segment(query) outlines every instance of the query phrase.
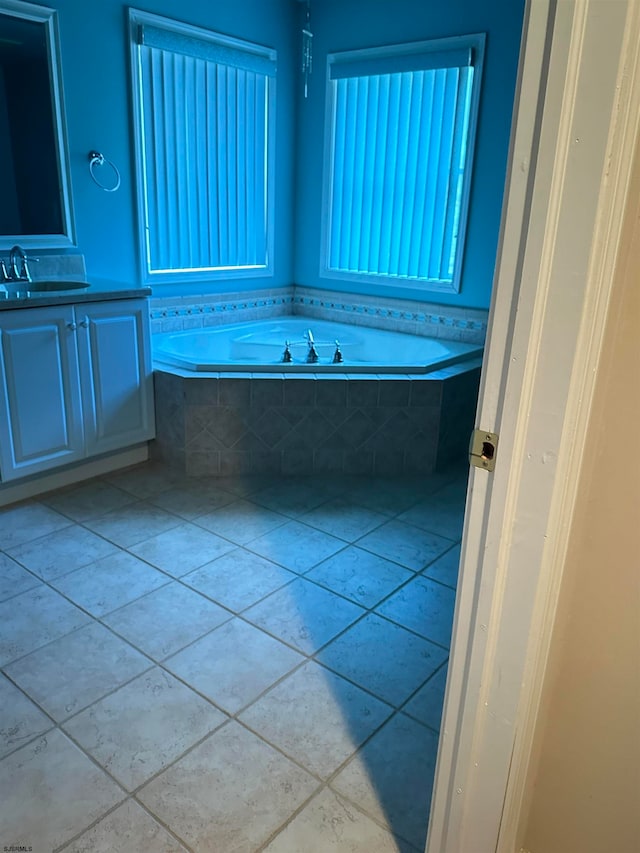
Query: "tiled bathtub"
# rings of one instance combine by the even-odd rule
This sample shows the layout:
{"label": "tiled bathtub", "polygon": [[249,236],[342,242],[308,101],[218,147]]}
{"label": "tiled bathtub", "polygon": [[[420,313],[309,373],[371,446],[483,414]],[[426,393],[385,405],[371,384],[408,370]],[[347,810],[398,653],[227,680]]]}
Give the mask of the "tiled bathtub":
{"label": "tiled bathtub", "polygon": [[426,374],[270,374],[194,374],[175,368],[163,368],[155,371],[157,434],[153,453],[190,476],[225,476],[230,474],[271,472],[292,475],[338,472],[364,474],[430,473],[466,456],[469,435],[473,427],[480,373],[480,358]]}

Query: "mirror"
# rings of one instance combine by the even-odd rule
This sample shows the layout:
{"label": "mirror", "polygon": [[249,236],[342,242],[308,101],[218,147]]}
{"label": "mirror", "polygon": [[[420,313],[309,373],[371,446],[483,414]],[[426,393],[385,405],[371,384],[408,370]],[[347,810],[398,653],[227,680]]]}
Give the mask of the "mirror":
{"label": "mirror", "polygon": [[75,245],[62,92],[56,11],[17,0],[0,0],[0,186],[2,190],[2,203],[0,207],[0,249],[8,249],[16,243],[29,248],[56,248],[69,247]]}

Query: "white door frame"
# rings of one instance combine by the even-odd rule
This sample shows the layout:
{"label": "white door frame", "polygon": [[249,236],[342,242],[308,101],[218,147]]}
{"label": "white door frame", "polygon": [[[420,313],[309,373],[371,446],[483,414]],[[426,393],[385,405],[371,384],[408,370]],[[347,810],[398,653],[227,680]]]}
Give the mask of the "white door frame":
{"label": "white door frame", "polygon": [[519,828],[534,732],[572,518],[591,405],[640,118],[640,4],[635,0],[529,0],[526,10],[503,219],[476,426],[500,434],[495,473],[471,469],[452,648],[427,845],[427,853],[511,853],[520,848]]}

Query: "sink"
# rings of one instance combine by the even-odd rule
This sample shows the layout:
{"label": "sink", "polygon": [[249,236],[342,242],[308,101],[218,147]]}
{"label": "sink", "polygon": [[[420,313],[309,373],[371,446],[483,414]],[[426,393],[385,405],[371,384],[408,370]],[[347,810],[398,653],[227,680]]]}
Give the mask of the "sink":
{"label": "sink", "polygon": [[19,289],[25,289],[30,293],[53,292],[60,291],[64,291],[88,288],[90,286],[87,282],[72,280],[60,281],[62,280],[50,281],[43,280],[39,281],[26,282],[18,285]]}

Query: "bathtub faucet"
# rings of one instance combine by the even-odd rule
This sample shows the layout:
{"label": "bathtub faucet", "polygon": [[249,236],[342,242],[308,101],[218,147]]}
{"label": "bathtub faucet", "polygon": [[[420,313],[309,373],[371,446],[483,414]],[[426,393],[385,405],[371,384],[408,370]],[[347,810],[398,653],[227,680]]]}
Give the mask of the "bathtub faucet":
{"label": "bathtub faucet", "polygon": [[315,345],[314,338],[311,329],[308,329],[305,335],[306,339],[308,343],[308,350],[306,359],[307,363],[318,363],[319,357]]}

